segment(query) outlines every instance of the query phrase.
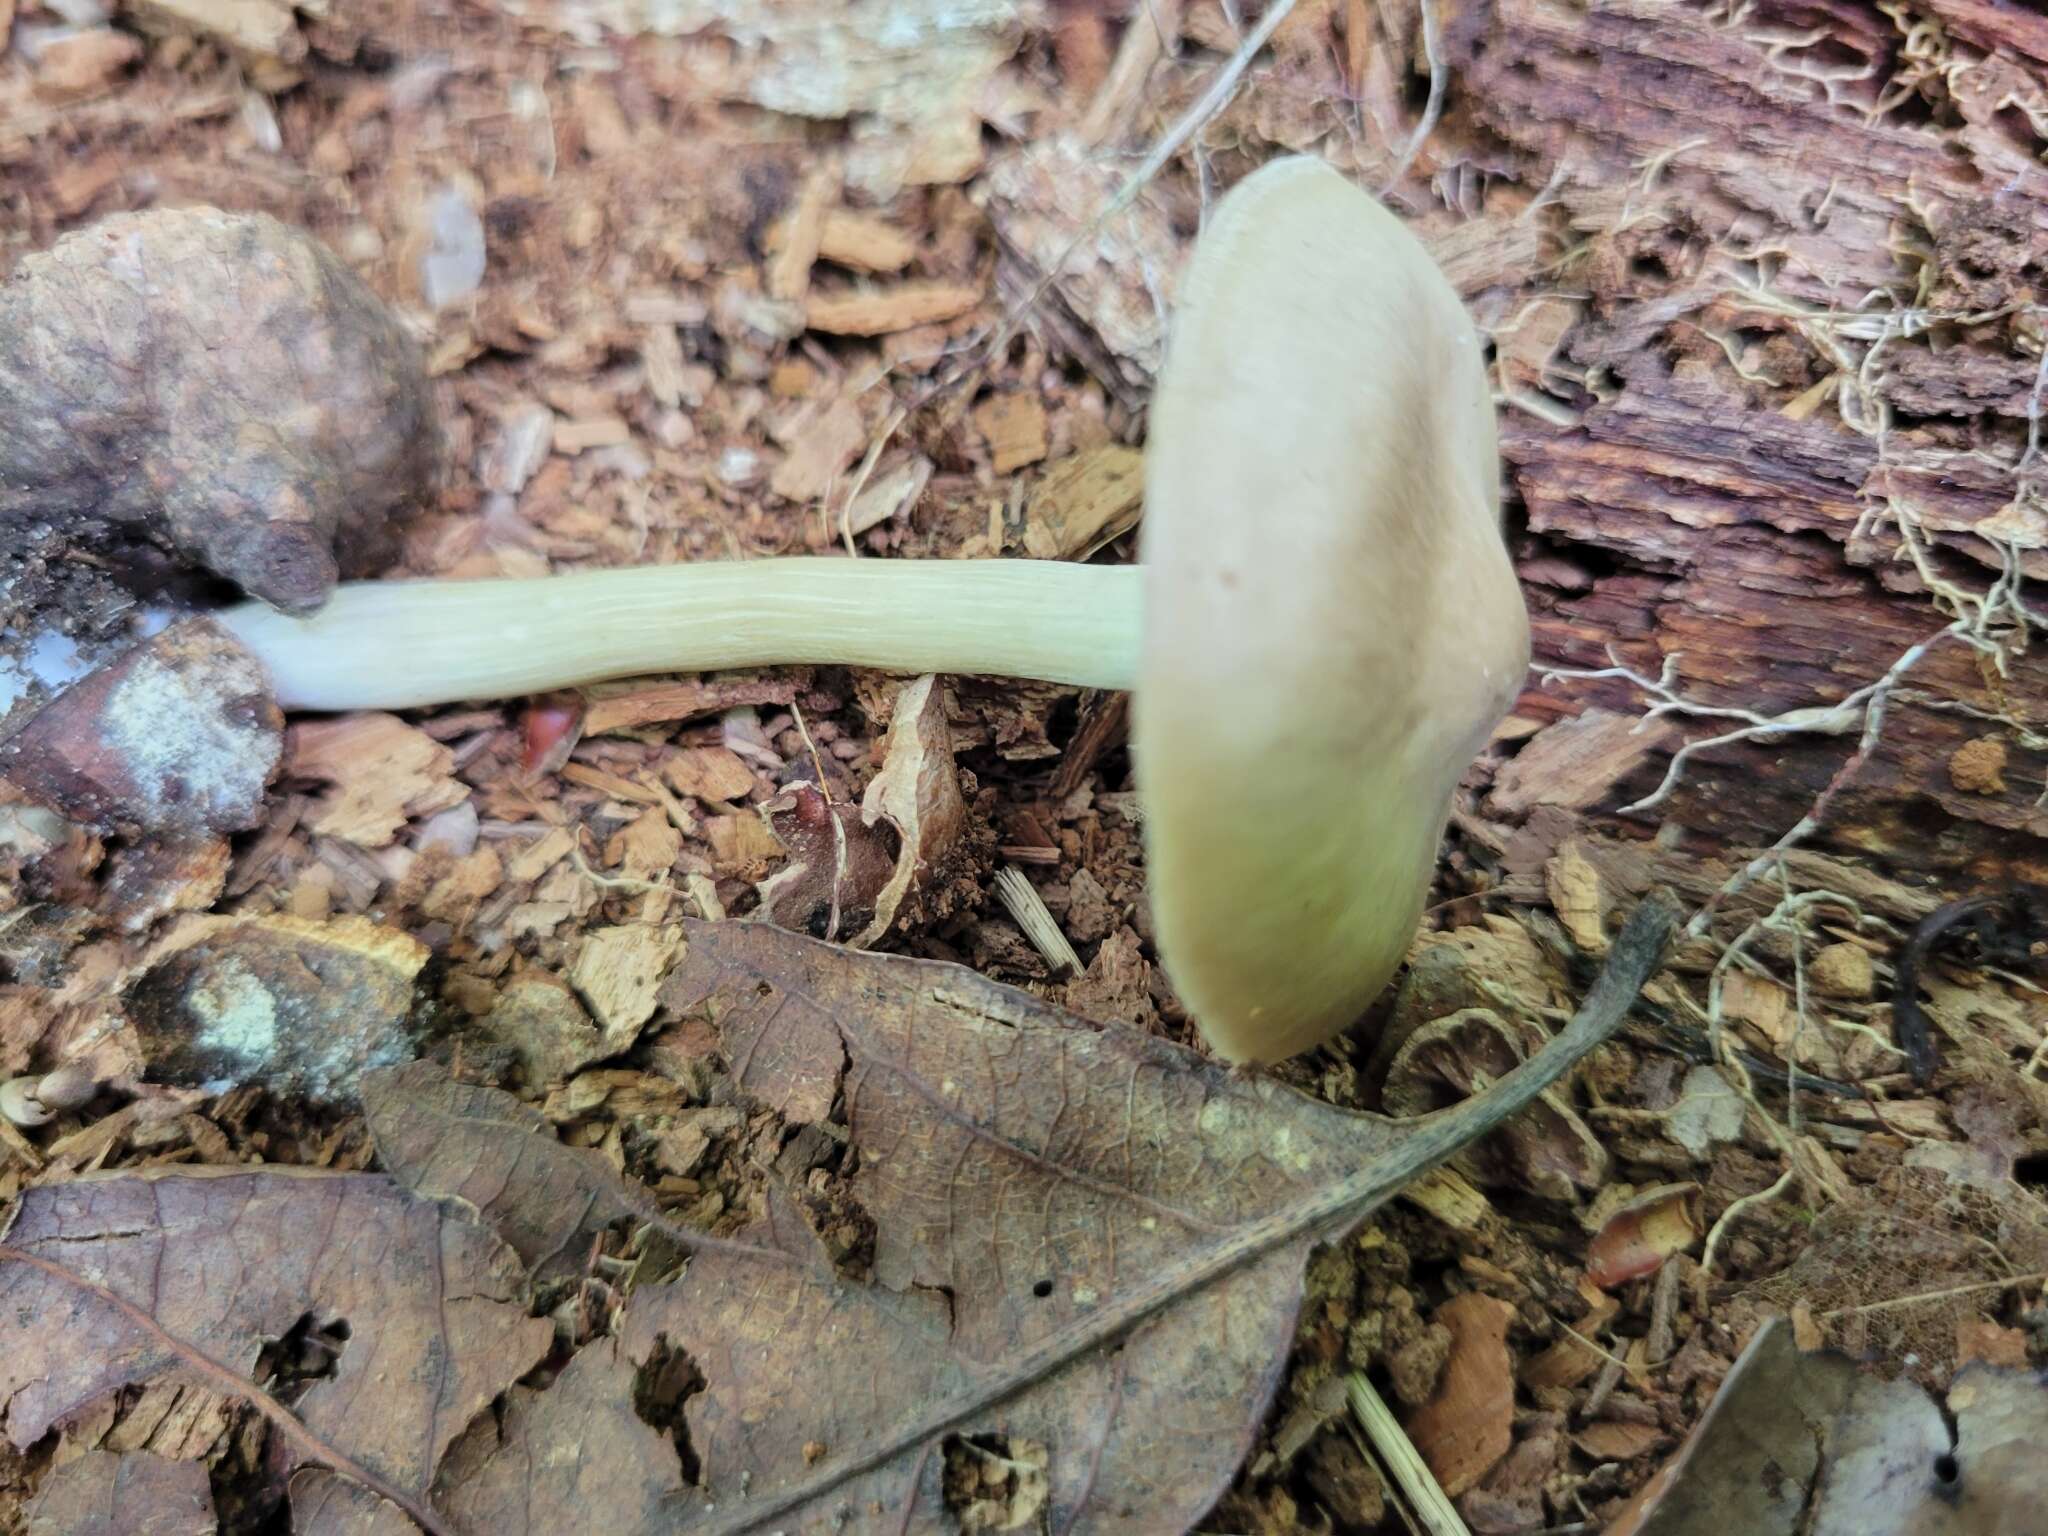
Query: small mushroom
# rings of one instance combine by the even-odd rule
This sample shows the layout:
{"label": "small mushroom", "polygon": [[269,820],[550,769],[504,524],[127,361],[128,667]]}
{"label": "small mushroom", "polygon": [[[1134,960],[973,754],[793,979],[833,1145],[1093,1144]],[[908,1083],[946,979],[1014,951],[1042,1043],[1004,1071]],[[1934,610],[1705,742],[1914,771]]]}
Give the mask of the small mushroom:
{"label": "small mushroom", "polygon": [[1188,270],[1151,421],[1142,567],[1016,560],[907,561],[801,558],[600,571],[526,580],[346,584],[307,618],[250,603],[219,617],[268,668],[281,704],[309,710],[392,708],[537,693],[625,675],[802,662],[1022,677],[1135,692],[1135,741],[1159,941],[1165,964],[1217,1054],[1237,1062],[1272,1062],[1327,1040],[1352,1023],[1400,964],[1419,918],[1454,786],[1516,695],[1530,654],[1526,610],[1502,539],[1494,416],[1479,337],[1450,285],[1400,221],[1320,161],[1294,157],[1255,172],[1216,205]]}
{"label": "small mushroom", "polygon": [[72,1063],[40,1076],[18,1076],[0,1084],[0,1115],[18,1127],[29,1129],[44,1125],[60,1113],[81,1107],[92,1100],[99,1091],[99,1081],[89,1068],[77,1063]]}

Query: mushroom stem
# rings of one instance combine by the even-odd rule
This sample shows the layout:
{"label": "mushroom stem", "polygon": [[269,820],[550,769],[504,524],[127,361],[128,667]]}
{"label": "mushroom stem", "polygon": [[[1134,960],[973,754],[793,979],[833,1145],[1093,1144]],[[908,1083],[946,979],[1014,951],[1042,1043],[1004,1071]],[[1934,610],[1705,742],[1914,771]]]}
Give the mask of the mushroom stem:
{"label": "mushroom stem", "polygon": [[1033,560],[869,560],[795,557],[752,561],[615,569],[529,579],[345,583],[318,612],[299,619],[252,601],[214,615],[267,667],[280,705],[301,710],[391,709],[530,694],[625,676],[797,663],[836,664],[895,671],[998,675],[1125,691],[1135,684],[1142,582],[1141,569]]}

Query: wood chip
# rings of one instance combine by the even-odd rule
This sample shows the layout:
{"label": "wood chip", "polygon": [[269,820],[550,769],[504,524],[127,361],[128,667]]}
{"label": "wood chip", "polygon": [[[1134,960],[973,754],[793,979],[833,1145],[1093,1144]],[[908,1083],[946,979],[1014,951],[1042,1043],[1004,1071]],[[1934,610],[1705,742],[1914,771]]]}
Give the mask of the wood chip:
{"label": "wood chip", "polygon": [[584,712],[582,733],[585,737],[634,729],[650,724],[683,721],[737,707],[767,704],[788,705],[795,696],[794,684],[784,681],[732,683],[676,682],[633,686],[625,691],[592,698]]}
{"label": "wood chip", "polygon": [[556,421],[553,433],[552,445],[555,452],[572,456],[591,449],[624,444],[631,439],[631,429],[622,417],[606,415]]}
{"label": "wood chip", "polygon": [[566,781],[630,804],[654,805],[659,803],[659,795],[650,787],[588,764],[571,762],[562,768],[559,776]]}
{"label": "wood chip", "polygon": [[509,879],[523,883],[536,881],[566,857],[574,845],[572,835],[565,829],[553,828],[509,860],[505,872]]}
{"label": "wood chip", "polygon": [[1573,1444],[1596,1461],[1607,1462],[1632,1460],[1656,1448],[1665,1440],[1662,1431],[1654,1425],[1620,1421],[1598,1421],[1586,1426],[1573,1437]]}
{"label": "wood chip", "polygon": [[877,217],[844,209],[833,209],[824,216],[817,254],[825,260],[857,270],[875,273],[892,273],[908,265],[915,255],[916,245],[908,234]]}
{"label": "wood chip", "polygon": [[808,295],[812,268],[820,253],[823,228],[829,205],[837,199],[841,179],[836,165],[828,164],[815,168],[804,180],[789,214],[781,221],[771,240],[772,253],[766,272],[766,290],[774,299],[802,302]]}
{"label": "wood chip", "polygon": [[1119,444],[1107,444],[1061,459],[1045,470],[1026,504],[1022,541],[1026,554],[1038,559],[1083,559],[1137,525],[1141,515],[1144,485],[1142,452]]}
{"label": "wood chip", "polygon": [[833,335],[878,336],[958,318],[974,309],[983,299],[979,286],[943,281],[910,281],[890,288],[809,295],[805,305],[805,322],[809,329]]}
{"label": "wood chip", "polygon": [[1605,902],[1600,875],[1575,840],[1565,843],[1545,867],[1545,884],[1552,908],[1581,950],[1593,956],[1605,955],[1610,945],[1604,922]]}
{"label": "wood chip", "polygon": [[1545,805],[1581,809],[1600,803],[1612,788],[1630,775],[1673,735],[1670,726],[1661,721],[1642,726],[1638,718],[1590,708],[1575,719],[1558,722],[1537,734],[1502,770],[1488,804],[1489,813],[1509,821],[1519,820],[1535,807]]}
{"label": "wood chip", "polygon": [[651,882],[660,880],[669,874],[681,852],[682,836],[663,807],[647,811],[613,835],[606,845],[606,863],[617,868],[624,878]]}
{"label": "wood chip", "polygon": [[589,934],[577,956],[569,981],[598,1022],[604,1034],[605,1055],[626,1049],[655,1012],[659,987],[683,950],[684,938],[682,928],[632,925],[601,928]]}
{"label": "wood chip", "polygon": [[1043,403],[1036,393],[1006,392],[991,395],[976,406],[971,414],[989,449],[995,473],[1006,474],[1044,458],[1048,450],[1047,425]]}
{"label": "wood chip", "polygon": [[736,801],[747,797],[756,787],[756,777],[738,754],[722,746],[684,749],[663,766],[662,777],[676,793],[712,803]]}
{"label": "wood chip", "polygon": [[285,777],[325,782],[331,786],[312,809],[307,821],[313,832],[368,848],[388,847],[407,820],[447,809],[467,798],[468,789],[453,777],[453,755],[450,749],[392,715],[373,712],[299,723],[288,732]]}
{"label": "wood chip", "polygon": [[34,76],[34,93],[48,101],[72,102],[99,93],[111,84],[115,76],[140,56],[141,46],[131,35],[106,26],[81,30],[46,43],[38,54]]}
{"label": "wood chip", "polygon": [[776,495],[795,502],[811,502],[821,497],[843,478],[867,445],[868,433],[859,411],[851,401],[840,398],[798,415],[788,433],[791,446],[770,477],[770,488]]}
{"label": "wood chip", "polygon": [[767,823],[756,812],[745,812],[713,817],[704,824],[704,833],[713,850],[715,873],[722,877],[730,876],[757,880],[772,860],[782,857],[786,850]]}

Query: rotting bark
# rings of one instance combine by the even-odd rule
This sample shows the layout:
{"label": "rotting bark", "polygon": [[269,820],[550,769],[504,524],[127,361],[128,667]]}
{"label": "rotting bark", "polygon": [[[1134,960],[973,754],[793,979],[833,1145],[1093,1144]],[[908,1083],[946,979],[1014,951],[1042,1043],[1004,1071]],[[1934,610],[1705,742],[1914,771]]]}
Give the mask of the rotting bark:
{"label": "rotting bark", "polygon": [[[1998,0],[1732,0],[1675,7],[1622,0],[1445,0],[1429,45],[1411,7],[1301,0],[1245,91],[1201,136],[1210,189],[1164,176],[1102,235],[1117,254],[1166,248],[1198,222],[1203,199],[1282,147],[1322,155],[1386,197],[1422,235],[1496,344],[1509,513],[1541,665],[1604,669],[1614,656],[1647,677],[1680,652],[1675,688],[1689,701],[1764,715],[1835,705],[1962,614],[1980,645],[1943,639],[1890,695],[1880,744],[1830,805],[1826,834],[1903,872],[1971,880],[2048,870],[2041,708],[2048,673],[2014,601],[1984,601],[2007,569],[2048,576],[2048,455],[2027,451],[2044,384],[2039,305],[2048,267],[2048,20]],[[1795,825],[1856,751],[1860,721],[1701,754],[1673,798],[1628,820],[1637,836],[1668,818],[1693,854],[1766,846]],[[1057,283],[1045,330],[1095,372],[1124,385],[1151,366],[1174,275],[1165,261],[1119,263],[1086,246]],[[1003,250],[1005,291],[1026,292],[1072,230],[1056,208],[1062,166],[1054,150],[1030,144],[991,169],[990,217]],[[1559,804],[1608,813],[1655,789],[1673,751],[1738,722],[1673,716],[1650,751],[1613,755],[1611,781],[1579,775]],[[1649,702],[1626,680],[1574,680],[1527,690],[1517,712],[1536,730],[1596,708],[1637,716]],[[1957,749],[1990,736],[2007,748],[2005,788],[1949,770]],[[1210,50],[1235,46],[1218,13],[1194,6],[1186,29]],[[1208,76],[1194,69],[1158,105],[1169,120]],[[1443,109],[1411,161],[1427,88]],[[1495,801],[1491,814],[1519,822],[1531,807]]]}
{"label": "rotting bark", "polygon": [[[1980,597],[2009,560],[2034,579],[2048,573],[2048,519],[2026,446],[2042,370],[2038,301],[2048,262],[2046,19],[1988,0],[1932,0],[1879,7],[1829,0],[1677,8],[1503,0],[1466,8],[1445,36],[1456,97],[1437,161],[1506,164],[1525,189],[1551,188],[1555,265],[1477,297],[1509,360],[1532,302],[1569,305],[1555,356],[1533,358],[1529,377],[1578,419],[1564,426],[1514,408],[1503,412],[1503,449],[1525,522],[1519,551],[1540,660],[1606,667],[1608,647],[1643,674],[1680,652],[1678,691],[1701,702],[1771,714],[1840,700],[1946,624],[1926,575]],[[1880,745],[1835,803],[1828,833],[1901,869],[1963,877],[2048,869],[2039,715],[2048,669],[2013,610],[1984,615],[1983,637],[2002,642],[2003,678],[1990,655],[1954,639],[1935,647],[1893,696]],[[1659,815],[1730,847],[1767,843],[1794,824],[1856,748],[1855,730],[1738,746],[1703,756]],[[1549,721],[1593,704],[1637,713],[1642,696],[1626,682],[1572,681],[1524,695],[1522,714]],[[1952,782],[1949,760],[1968,741],[1999,737],[2010,753],[2002,792]],[[1678,736],[1610,793],[1622,805],[1654,787]],[[1695,738],[1730,727],[1716,719],[1685,724]],[[1915,571],[1906,539],[1926,548],[1926,571]]]}

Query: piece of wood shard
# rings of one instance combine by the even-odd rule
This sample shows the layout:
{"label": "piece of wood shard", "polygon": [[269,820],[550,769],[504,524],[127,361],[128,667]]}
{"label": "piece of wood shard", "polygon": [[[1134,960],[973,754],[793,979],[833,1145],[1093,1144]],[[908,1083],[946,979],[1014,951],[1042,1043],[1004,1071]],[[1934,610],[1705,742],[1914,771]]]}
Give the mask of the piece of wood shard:
{"label": "piece of wood shard", "polygon": [[389,846],[408,820],[445,810],[467,797],[469,790],[454,777],[454,755],[448,747],[391,714],[367,713],[296,723],[288,734],[286,776],[328,784],[307,819],[312,831],[370,849]]}
{"label": "piece of wood shard", "polygon": [[1142,452],[1120,444],[1106,444],[1061,459],[1044,470],[1026,503],[1022,541],[1025,552],[1036,559],[1084,559],[1137,525],[1142,511],[1144,482]]}
{"label": "piece of wood shard", "polygon": [[1410,1417],[1405,1428],[1444,1492],[1454,1499],[1475,1486],[1511,1448],[1514,1405],[1514,1377],[1505,1332],[1517,1314],[1511,1305],[1476,1292],[1458,1296],[1437,1309],[1433,1319],[1451,1330],[1451,1349],[1435,1394]]}
{"label": "piece of wood shard", "polygon": [[820,233],[818,255],[825,260],[853,270],[877,274],[893,273],[909,265],[916,253],[916,244],[908,233],[880,218],[839,207],[826,213]]}
{"label": "piece of wood shard", "polygon": [[1600,875],[1576,840],[1565,843],[1545,867],[1545,887],[1554,912],[1583,952],[1597,956],[1606,954],[1609,942],[1605,924],[1605,902]]}
{"label": "piece of wood shard", "polygon": [[879,336],[908,330],[918,326],[954,320],[974,310],[982,302],[982,290],[975,285],[935,280],[912,280],[886,288],[830,292],[812,291],[804,306],[804,322],[809,329],[832,335]]}
{"label": "piece of wood shard", "polygon": [[173,625],[58,694],[0,749],[0,768],[27,796],[55,808],[69,819],[105,831],[126,825],[161,834],[212,836],[261,824],[265,792],[283,753],[283,721],[261,664],[217,624],[197,618]]}
{"label": "piece of wood shard", "polygon": [[778,300],[801,303],[808,294],[812,268],[819,256],[827,210],[840,194],[840,174],[837,167],[829,162],[814,168],[801,184],[790,212],[779,222],[771,238],[765,287],[770,297]]}
{"label": "piece of wood shard", "polygon": [[220,42],[238,55],[249,71],[253,87],[273,94],[288,88],[301,78],[301,71],[294,67],[306,57],[307,45],[296,24],[293,8],[279,0],[136,0],[132,8],[139,22],[150,32],[183,31]]}
{"label": "piece of wood shard", "polygon": [[857,405],[839,397],[799,413],[777,434],[787,442],[787,453],[770,477],[770,491],[785,499],[802,503],[814,501],[843,479],[868,443],[868,433]]}
{"label": "piece of wood shard", "polygon": [[[306,1320],[347,1327],[326,1372],[295,1398],[291,1412],[315,1441],[335,1448],[413,1497],[423,1496],[448,1445],[469,1421],[543,1359],[554,1337],[551,1323],[527,1316],[524,1272],[512,1250],[455,1207],[413,1197],[383,1175],[224,1167],[156,1170],[42,1186],[24,1192],[5,1239],[10,1248],[48,1262],[45,1269],[0,1254],[0,1311],[35,1321],[14,1329],[0,1361],[0,1394],[9,1441],[23,1450],[88,1403],[190,1372],[197,1353],[245,1381],[266,1345],[289,1335]],[[75,1280],[75,1274],[127,1301],[155,1326],[147,1327]]]}
{"label": "piece of wood shard", "polygon": [[988,447],[994,472],[1001,476],[1042,460],[1048,451],[1047,420],[1042,400],[1033,392],[996,392],[977,404],[970,415]]}
{"label": "piece of wood shard", "polygon": [[492,1041],[509,1049],[519,1063],[528,1085],[540,1089],[560,1082],[607,1054],[605,1036],[565,981],[545,971],[523,970],[502,986],[479,1027]]}
{"label": "piece of wood shard", "polygon": [[856,536],[892,519],[907,515],[918,504],[935,471],[931,461],[919,453],[881,461],[839,520],[839,527],[844,535]]}
{"label": "piece of wood shard", "polygon": [[1673,737],[1673,729],[1664,721],[1644,722],[1637,718],[1590,708],[1575,718],[1561,721],[1539,732],[1502,768],[1488,802],[1489,814],[1516,821],[1540,805],[1582,809],[1599,804]]}
{"label": "piece of wood shard", "polygon": [[630,686],[616,692],[593,692],[584,712],[584,735],[603,735],[609,731],[632,731],[644,725],[665,725],[670,721],[688,721],[749,705],[785,705],[798,694],[794,683],[769,682],[652,682]]}
{"label": "piece of wood shard", "polygon": [[606,1056],[628,1048],[654,1013],[661,984],[684,947],[683,931],[673,926],[620,925],[589,932],[578,951],[569,980],[601,1027]]}
{"label": "piece of wood shard", "polygon": [[143,1452],[116,1453],[92,1448],[50,1471],[26,1512],[26,1536],[215,1536],[218,1526],[206,1464],[197,1460],[173,1460]]}
{"label": "piece of wood shard", "polygon": [[35,94],[49,101],[63,103],[79,101],[106,91],[121,72],[140,57],[142,50],[135,37],[110,27],[89,27],[62,34],[47,42],[37,54],[33,79]]}
{"label": "piece of wood shard", "polygon": [[412,1055],[413,983],[431,954],[417,939],[354,915],[320,921],[278,914],[248,918],[227,916],[192,919],[154,950],[122,998],[141,1040],[152,1080],[219,1092],[244,1082],[259,1082],[279,1095],[303,1094],[318,1102],[353,1100],[362,1073]]}
{"label": "piece of wood shard", "polygon": [[756,789],[757,781],[753,772],[735,751],[721,746],[684,748],[664,765],[661,776],[677,794],[696,798],[711,805],[744,800]]}

